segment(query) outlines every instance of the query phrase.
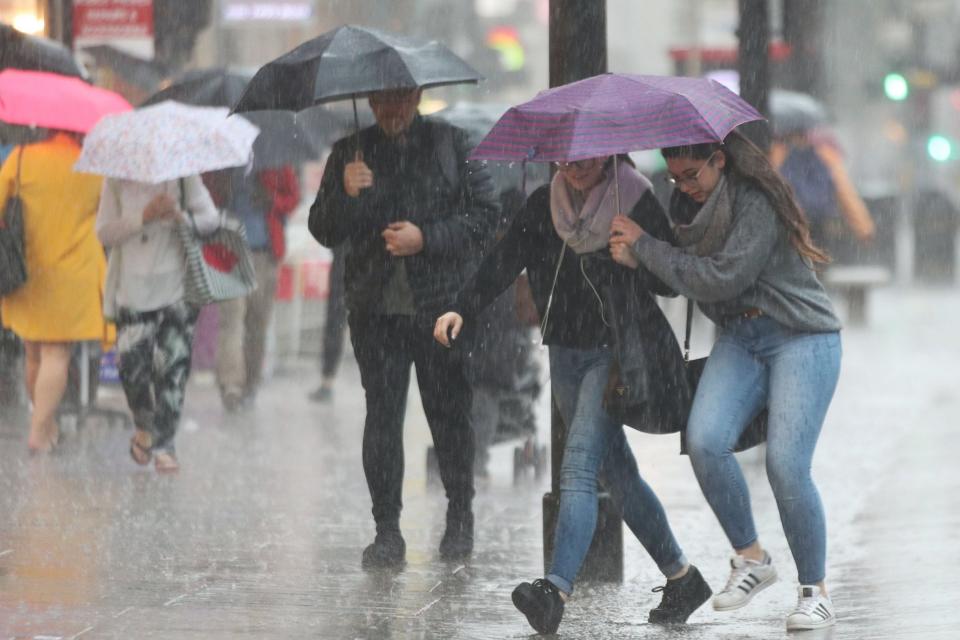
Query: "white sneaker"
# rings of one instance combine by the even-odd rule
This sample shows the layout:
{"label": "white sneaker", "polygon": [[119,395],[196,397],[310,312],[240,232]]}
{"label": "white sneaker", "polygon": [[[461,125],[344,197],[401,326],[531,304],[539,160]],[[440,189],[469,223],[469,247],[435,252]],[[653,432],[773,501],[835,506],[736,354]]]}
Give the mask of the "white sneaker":
{"label": "white sneaker", "polygon": [[739,555],[734,556],[731,560],[731,573],[724,589],[715,595],[712,602],[715,611],[727,611],[737,609],[746,605],[754,595],[775,582],[778,576],[769,555],[765,553],[763,561],[759,562],[747,559]]}
{"label": "white sneaker", "polygon": [[821,594],[817,586],[808,586],[804,585],[799,587],[798,601],[795,610],[786,618],[786,627],[788,631],[799,630],[813,630],[831,626],[836,623],[837,618],[830,598]]}

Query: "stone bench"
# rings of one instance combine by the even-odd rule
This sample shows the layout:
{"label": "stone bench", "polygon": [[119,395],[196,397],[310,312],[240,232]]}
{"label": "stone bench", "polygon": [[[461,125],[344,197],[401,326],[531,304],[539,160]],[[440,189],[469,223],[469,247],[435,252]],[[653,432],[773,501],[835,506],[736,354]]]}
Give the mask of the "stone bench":
{"label": "stone bench", "polygon": [[889,269],[881,266],[835,265],[828,268],[822,277],[825,286],[830,290],[839,294],[844,297],[847,305],[848,323],[855,326],[865,326],[867,319],[867,294],[872,287],[885,285],[891,282],[892,276]]}

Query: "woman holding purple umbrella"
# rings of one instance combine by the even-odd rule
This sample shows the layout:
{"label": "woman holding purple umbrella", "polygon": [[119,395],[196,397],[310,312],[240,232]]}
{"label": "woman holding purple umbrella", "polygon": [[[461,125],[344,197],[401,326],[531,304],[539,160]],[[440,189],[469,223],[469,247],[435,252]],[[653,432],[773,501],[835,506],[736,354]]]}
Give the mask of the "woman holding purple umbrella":
{"label": "woman holding purple umbrella", "polygon": [[677,187],[669,207],[679,247],[658,239],[627,218],[619,215],[611,225],[610,251],[617,262],[628,266],[638,262],[679,293],[697,302],[701,310],[718,325],[719,334],[697,389],[686,432],[689,455],[700,486],[734,549],[730,577],[724,589],[713,598],[714,610],[725,611],[740,608],[777,579],[777,573],[755,530],[746,482],[732,451],[735,443],[749,421],[765,407],[769,409],[766,467],[784,529],[799,573],[799,601],[786,620],[787,630],[816,629],[833,625],[837,619],[825,585],[826,528],[822,503],[811,477],[812,455],[838,380],[841,355],[840,324],[814,269],[829,258],[811,242],[808,224],[788,186],[758,148],[734,131],[723,142],[663,148],[671,183]]}
{"label": "woman holding purple umbrella", "polygon": [[[669,243],[673,238],[665,214],[653,194],[649,181],[638,173],[625,158],[606,156],[559,163],[552,183],[534,191],[507,231],[460,293],[454,309],[438,318],[433,336],[447,347],[526,268],[533,296],[542,320],[543,343],[548,344],[553,392],[568,431],[561,472],[561,495],[551,567],[546,577],[518,585],[513,592],[513,602],[539,633],[554,633],[560,624],[565,604],[594,535],[598,512],[597,483],[602,467],[605,483],[623,505],[623,518],[667,579],[659,606],[648,613],[651,623],[681,623],[711,596],[711,590],[695,566],[689,564],[673,534],[663,508],[653,490],[641,478],[621,424],[606,412],[602,402],[613,359],[611,321],[600,294],[610,286],[634,286],[648,313],[663,321],[650,327],[664,327],[669,341],[674,339],[651,294],[663,285],[633,262],[628,269],[614,263],[607,250],[611,223],[619,211],[627,211],[637,227]],[[650,378],[657,378],[658,362],[650,361]]]}

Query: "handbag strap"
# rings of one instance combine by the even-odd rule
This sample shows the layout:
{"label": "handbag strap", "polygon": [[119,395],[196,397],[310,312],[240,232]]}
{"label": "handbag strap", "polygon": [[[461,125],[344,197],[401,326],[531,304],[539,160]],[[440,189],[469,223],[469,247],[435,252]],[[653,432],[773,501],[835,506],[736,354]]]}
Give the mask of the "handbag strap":
{"label": "handbag strap", "polygon": [[178,179],[180,196],[180,209],[186,213],[190,220],[194,233],[199,235],[199,231],[194,216],[187,206],[186,201],[186,186],[185,179],[182,177]]}
{"label": "handbag strap", "polygon": [[21,183],[21,167],[23,156],[25,152],[25,145],[21,145],[18,147],[17,166],[16,179],[15,186],[14,197],[19,197],[20,193]]}
{"label": "handbag strap", "polygon": [[692,324],[694,309],[692,300],[688,298],[686,305],[686,318],[685,327],[684,350],[684,361],[689,363],[691,333],[692,329]]}
{"label": "handbag strap", "polygon": [[552,305],[555,290],[561,266],[563,261],[567,246],[567,241],[564,240],[558,260],[544,315],[540,328],[541,334],[541,345],[545,337],[545,333]]}

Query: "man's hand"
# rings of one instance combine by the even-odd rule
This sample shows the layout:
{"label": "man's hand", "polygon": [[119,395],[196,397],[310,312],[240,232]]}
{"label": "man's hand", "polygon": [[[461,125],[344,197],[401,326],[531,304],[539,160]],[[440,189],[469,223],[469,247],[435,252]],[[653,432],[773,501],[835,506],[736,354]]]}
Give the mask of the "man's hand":
{"label": "man's hand", "polygon": [[142,220],[143,224],[159,221],[167,220],[176,218],[178,214],[178,205],[171,196],[165,193],[161,193],[152,199],[145,208],[142,215]]}
{"label": "man's hand", "polygon": [[411,256],[420,253],[424,247],[423,235],[419,227],[407,221],[402,221],[390,224],[382,233],[386,246],[386,250],[395,257]]}
{"label": "man's hand", "polygon": [[434,334],[434,338],[441,344],[446,347],[451,347],[451,341],[456,339],[462,329],[464,322],[462,316],[455,312],[447,312],[440,316],[435,323]]}
{"label": "man's hand", "polygon": [[373,186],[373,174],[369,167],[362,161],[362,154],[358,151],[353,162],[345,164],[343,180],[345,193],[352,197],[358,197],[361,189],[368,188]]}

